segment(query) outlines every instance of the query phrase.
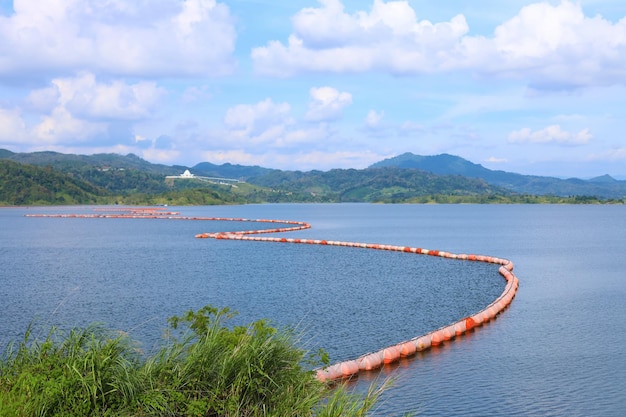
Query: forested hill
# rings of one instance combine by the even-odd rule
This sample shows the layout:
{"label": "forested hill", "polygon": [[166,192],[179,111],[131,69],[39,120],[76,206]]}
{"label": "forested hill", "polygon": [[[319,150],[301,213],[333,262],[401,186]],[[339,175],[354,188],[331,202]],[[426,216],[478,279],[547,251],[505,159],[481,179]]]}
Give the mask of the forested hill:
{"label": "forested hill", "polygon": [[103,188],[114,194],[141,193],[160,193],[168,191],[169,187],[165,183],[163,178],[167,175],[176,175],[182,173],[185,167],[153,164],[133,154],[124,155],[110,154],[78,155],[53,152],[14,153],[4,150],[0,150],[0,158],[5,158],[20,163],[52,168],[57,172],[66,173],[72,178]]}
{"label": "forested hill", "polygon": [[122,155],[109,153],[105,154],[83,155],[58,153],[58,152],[47,151],[27,153],[14,153],[8,150],[0,149],[0,158],[13,160],[14,161],[33,165],[44,166],[50,166],[57,170],[65,172],[79,172],[86,169],[96,168],[102,170],[133,170],[160,175],[164,174],[169,175],[174,175],[179,173],[186,167],[176,166],[170,166],[159,164],[153,164],[133,154]]}
{"label": "forested hill", "polygon": [[394,168],[362,169],[335,169],[327,172],[315,171],[308,172],[278,171],[249,179],[252,183],[273,189],[285,190],[303,197],[316,198],[322,201],[345,202],[423,202],[425,197],[437,195],[443,196],[476,197],[504,196],[510,194],[507,190],[487,184],[484,180],[472,179],[459,176],[444,176],[427,173],[423,171]]}
{"label": "forested hill", "polygon": [[619,181],[607,175],[587,180],[575,178],[563,179],[551,177],[518,174],[499,170],[490,170],[479,164],[473,163],[457,156],[446,154],[427,156],[415,155],[411,153],[404,154],[378,162],[370,167],[393,167],[407,169],[417,169],[440,175],[460,175],[465,177],[481,179],[495,186],[503,187],[515,193],[538,195],[573,196],[594,196],[602,198],[626,198],[626,181]]}
{"label": "forested hill", "polygon": [[0,205],[74,204],[97,204],[100,198],[108,194],[105,190],[86,182],[73,179],[62,173],[57,172],[50,167],[44,168],[0,159]]}

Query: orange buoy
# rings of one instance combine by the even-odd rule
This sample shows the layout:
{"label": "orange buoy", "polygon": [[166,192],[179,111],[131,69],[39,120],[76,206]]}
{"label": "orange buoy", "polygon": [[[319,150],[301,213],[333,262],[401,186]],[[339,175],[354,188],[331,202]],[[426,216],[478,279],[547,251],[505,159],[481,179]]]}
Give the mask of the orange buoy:
{"label": "orange buoy", "polygon": [[459,336],[465,333],[467,329],[466,326],[466,320],[462,320],[454,324],[455,335],[458,336]]}
{"label": "orange buoy", "polygon": [[341,368],[341,363],[337,364],[335,364],[328,367],[322,369],[322,375],[323,381],[327,380],[329,381],[333,381],[342,378],[343,374]]}
{"label": "orange buoy", "polygon": [[328,373],[329,372],[325,369],[318,369],[316,373],[316,377],[318,381],[323,382],[330,380]]}
{"label": "orange buoy", "polygon": [[477,325],[473,318],[471,317],[467,317],[464,322],[465,322],[465,325],[466,331],[469,331],[473,329]]}
{"label": "orange buoy", "polygon": [[380,367],[383,365],[383,351],[378,351],[361,357],[356,360],[359,368],[359,370],[371,371]]}
{"label": "orange buoy", "polygon": [[456,336],[456,332],[453,324],[442,329],[442,333],[444,341],[448,341],[452,339]]}
{"label": "orange buoy", "polygon": [[341,363],[341,369],[342,375],[345,379],[345,377],[349,377],[358,373],[359,369],[359,365],[357,364],[356,360],[350,360]]}
{"label": "orange buoy", "polygon": [[483,318],[482,311],[481,311],[471,317],[474,323],[474,328],[475,328],[483,324],[484,319]]}
{"label": "orange buoy", "polygon": [[415,354],[417,350],[416,344],[411,341],[407,341],[405,342],[400,344],[400,355],[403,357],[411,356]]}
{"label": "orange buoy", "polygon": [[428,349],[432,346],[432,339],[430,334],[428,334],[418,338],[415,340],[415,344],[417,349],[417,351],[422,351]]}
{"label": "orange buoy", "polygon": [[400,359],[400,349],[396,346],[391,346],[384,349],[383,350],[383,360],[384,364],[389,364],[394,362]]}
{"label": "orange buoy", "polygon": [[431,341],[431,345],[434,346],[438,346],[443,343],[444,339],[444,336],[442,330],[438,330],[432,333]]}

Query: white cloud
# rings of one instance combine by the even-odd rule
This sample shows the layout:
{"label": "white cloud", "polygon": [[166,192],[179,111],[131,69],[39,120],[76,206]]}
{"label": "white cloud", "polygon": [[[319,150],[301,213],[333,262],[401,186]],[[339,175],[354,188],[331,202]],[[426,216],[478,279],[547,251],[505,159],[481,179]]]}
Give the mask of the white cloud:
{"label": "white cloud", "polygon": [[368,151],[331,151],[317,150],[304,152],[300,151],[292,153],[283,153],[270,150],[261,154],[240,150],[214,150],[201,153],[202,161],[208,161],[217,164],[229,163],[247,165],[258,165],[271,168],[307,171],[315,169],[320,170],[327,170],[339,167],[345,167],[364,168],[382,159],[383,155],[378,155]]}
{"label": "white cloud", "polygon": [[522,8],[518,14],[496,28],[492,37],[469,36],[469,27],[463,15],[458,15],[446,22],[433,23],[426,20],[419,20],[408,2],[375,0],[369,12],[361,11],[351,15],[345,13],[340,0],[323,0],[320,7],[303,9],[293,17],[293,31],[286,44],[274,40],[253,50],[252,55],[257,71],[269,75],[288,76],[307,71],[344,72],[384,71],[394,73],[431,73],[463,70],[484,76],[512,77],[524,80],[537,89],[557,89],[591,85],[607,85],[626,82],[626,17],[614,23],[599,16],[589,17],[584,14],[581,5],[565,0],[554,6],[546,2],[532,4]]}
{"label": "white cloud", "polygon": [[241,104],[228,109],[224,118],[222,130],[211,131],[203,135],[202,146],[210,146],[214,152],[231,152],[245,149],[248,153],[260,155],[280,149],[288,155],[299,149],[307,149],[307,153],[319,149],[328,150],[335,145],[336,133],[329,124],[322,120],[317,123],[302,123],[291,116],[291,106],[287,103],[275,103],[272,99],[268,98],[255,104]]}
{"label": "white cloud", "polygon": [[374,129],[379,128],[384,117],[384,111],[378,112],[374,110],[370,110],[367,115],[365,121],[365,123],[368,128]]}
{"label": "white cloud", "polygon": [[[48,87],[31,91],[24,101],[24,109],[5,110],[0,108],[0,128],[4,133],[2,137],[4,142],[18,142],[22,145],[27,146],[91,144],[100,141],[113,141],[122,142],[135,136],[130,132],[132,123],[152,118],[165,91],[152,82],[139,82],[131,84],[116,79],[106,83],[99,82],[92,73],[83,73],[75,77],[53,79]],[[21,114],[25,110],[29,113],[27,117]]]}
{"label": "white cloud", "polygon": [[531,75],[531,82],[541,88],[542,84],[559,86],[559,79],[564,85],[610,84],[614,82],[625,82],[626,72],[623,63],[626,56],[626,17],[615,23],[604,19],[600,16],[590,17],[585,16],[580,3],[576,4],[569,1],[562,1],[557,7],[546,3],[537,3],[524,7],[519,14],[496,28],[492,43],[500,62],[496,64],[492,61],[491,68],[495,71],[505,71],[514,72],[519,78],[527,70]]}
{"label": "white cloud", "polygon": [[247,137],[255,137],[264,142],[263,137],[271,136],[279,131],[282,131],[286,125],[293,123],[290,114],[291,108],[288,103],[282,103],[276,104],[269,98],[268,98],[254,105],[238,105],[227,110],[224,120],[225,125],[231,130]]}
{"label": "white cloud", "polygon": [[152,76],[222,75],[231,71],[233,67],[232,55],[236,35],[228,7],[213,0],[187,0],[176,2],[165,0],[139,0],[131,2],[121,1],[78,0],[34,2],[30,0],[14,0],[15,13],[9,16],[0,16],[0,76],[23,77],[53,72],[59,75],[81,70],[115,75]]}
{"label": "white cloud", "polygon": [[16,144],[23,141],[26,133],[26,126],[19,110],[17,109],[6,109],[0,108],[0,140],[6,143]]}
{"label": "white cloud", "polygon": [[87,142],[97,136],[105,134],[107,130],[106,124],[101,122],[89,122],[75,118],[64,106],[58,106],[53,110],[51,114],[43,116],[41,122],[32,129],[29,141],[33,144],[43,145],[48,144],[58,144],[62,143],[66,145],[84,142]]}
{"label": "white cloud", "polygon": [[259,72],[275,75],[291,75],[300,71],[311,71],[356,72],[378,69],[396,72],[431,71],[441,64],[441,59],[431,59],[446,48],[454,47],[460,37],[469,30],[464,17],[459,15],[447,22],[434,24],[426,20],[417,21],[414,11],[407,2],[375,0],[370,12],[359,12],[354,15],[345,14],[339,0],[323,0],[321,8],[305,8],[293,17],[294,32],[290,37],[286,46],[276,40],[263,47],[255,48],[251,54]]}
{"label": "white cloud", "polygon": [[164,91],[153,82],[139,82],[131,85],[119,80],[115,80],[109,83],[98,83],[94,74],[84,73],[74,78],[60,78],[52,80],[52,86],[47,88],[33,91],[29,97],[29,102],[36,103],[36,107],[43,107],[41,103],[52,104],[64,107],[75,116],[87,119],[111,119],[134,120],[143,119],[149,117],[153,111]]}
{"label": "white cloud", "polygon": [[341,117],[343,109],[352,103],[352,95],[346,92],[342,92],[330,87],[321,87],[317,88],[313,87],[310,91],[311,100],[309,104],[309,108],[305,116],[306,119],[310,121],[318,121],[333,120]]}
{"label": "white cloud", "polygon": [[[142,151],[141,152],[142,157],[148,160],[158,163],[170,164],[174,163],[178,163],[181,156],[181,152],[176,150],[169,149],[165,150],[156,148],[149,148]],[[205,162],[203,160],[196,162]]]}
{"label": "white cloud", "polygon": [[561,130],[560,125],[552,125],[540,130],[533,131],[529,128],[524,128],[510,133],[508,137],[508,143],[515,143],[548,144],[573,145],[580,145],[587,144],[593,137],[588,129],[584,129],[577,133],[573,133]]}
{"label": "white cloud", "polygon": [[244,148],[253,152],[257,152],[271,148],[278,148],[289,149],[305,144],[313,146],[318,143],[322,143],[329,134],[328,129],[323,123],[313,127],[301,128],[291,114],[291,106],[287,103],[275,103],[268,98],[253,105],[238,105],[229,109],[226,113],[224,120],[226,131],[211,135],[217,139],[213,141],[214,146],[230,150]]}

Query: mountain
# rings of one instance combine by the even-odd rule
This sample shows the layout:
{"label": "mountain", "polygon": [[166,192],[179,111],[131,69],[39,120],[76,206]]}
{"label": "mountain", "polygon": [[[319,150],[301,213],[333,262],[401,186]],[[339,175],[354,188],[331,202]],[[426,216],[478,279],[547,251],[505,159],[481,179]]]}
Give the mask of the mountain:
{"label": "mountain", "polygon": [[264,168],[257,166],[249,166],[235,165],[228,163],[217,165],[207,162],[203,162],[192,167],[191,171],[197,175],[200,175],[210,177],[219,177],[237,179],[242,179],[246,180],[250,178],[264,175],[279,170]]}
{"label": "mountain", "polygon": [[[174,175],[187,167],[175,167],[158,164],[153,164],[133,154],[122,155],[116,154],[101,154],[87,155],[65,154],[49,151],[26,153],[14,153],[4,150],[0,150],[0,158],[9,159],[14,161],[33,165],[44,166],[50,166],[55,169],[66,172],[79,170],[86,167],[108,170],[132,169],[140,171],[162,175]],[[9,154],[4,156],[5,152]]]}
{"label": "mountain", "polygon": [[609,175],[602,175],[604,176],[595,177],[587,181],[594,183],[614,184],[618,182],[619,181],[615,179]]}
{"label": "mountain", "polygon": [[506,189],[488,184],[484,180],[448,175],[438,175],[416,170],[410,170],[393,167],[380,167],[361,170],[351,169],[334,169],[327,172],[316,171],[304,172],[275,171],[259,177],[251,178],[250,182],[267,188],[284,190],[302,196],[317,197],[317,201],[342,202],[414,202],[422,201],[425,196],[442,195],[450,197],[480,197],[503,196],[509,194]]}
{"label": "mountain", "polygon": [[0,149],[0,159],[9,159],[12,155],[13,157],[14,153],[8,150],[4,149]]}
{"label": "mountain", "polygon": [[133,154],[124,155],[112,154],[79,155],[71,154],[64,154],[50,151],[27,153],[16,153],[0,150],[0,159],[4,158],[19,163],[51,168],[58,172],[62,172],[77,180],[84,181],[105,189],[113,193],[120,194],[136,192],[143,193],[153,193],[164,192],[170,189],[163,180],[166,175],[174,175],[182,173],[186,167],[169,166],[151,163]]}
{"label": "mountain", "polygon": [[520,194],[568,196],[594,196],[602,198],[616,198],[621,199],[626,196],[626,181],[618,181],[607,175],[588,180],[574,178],[562,179],[551,177],[525,175],[496,170],[490,170],[479,164],[475,164],[460,157],[447,154],[428,156],[420,156],[409,153],[404,154],[375,163],[369,168],[394,167],[405,169],[416,169],[441,175],[460,175],[465,177],[482,179],[490,184],[504,188]]}

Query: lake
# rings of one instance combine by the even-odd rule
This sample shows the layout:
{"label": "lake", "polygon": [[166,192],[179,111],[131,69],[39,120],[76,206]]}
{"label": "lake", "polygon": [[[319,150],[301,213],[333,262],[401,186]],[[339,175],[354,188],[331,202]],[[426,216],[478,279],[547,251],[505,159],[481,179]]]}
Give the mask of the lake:
{"label": "lake", "polygon": [[[269,227],[252,223],[169,220],[27,218],[24,213],[93,213],[93,207],[0,208],[0,301],[3,305],[0,347],[20,338],[33,319],[39,328],[82,326],[96,321],[131,334],[148,354],[157,349],[168,317],[209,304],[231,307],[239,312],[234,325],[268,317],[274,325],[296,327],[303,347],[313,350],[323,346],[333,361],[348,359],[427,332],[482,309],[501,293],[505,283],[494,265],[394,252],[328,246],[194,239],[196,233]],[[521,286],[511,306],[489,324],[472,333],[376,373],[360,375],[354,387],[360,391],[372,380],[393,376],[394,384],[384,395],[375,415],[399,415],[410,410],[420,416],[499,416],[503,415],[582,416],[622,416],[626,407],[626,349],[626,206],[512,205],[462,205],[272,204],[262,205],[167,208],[188,216],[263,218],[305,221],[313,228],[288,234],[284,237],[379,243],[496,256],[512,260]]]}

